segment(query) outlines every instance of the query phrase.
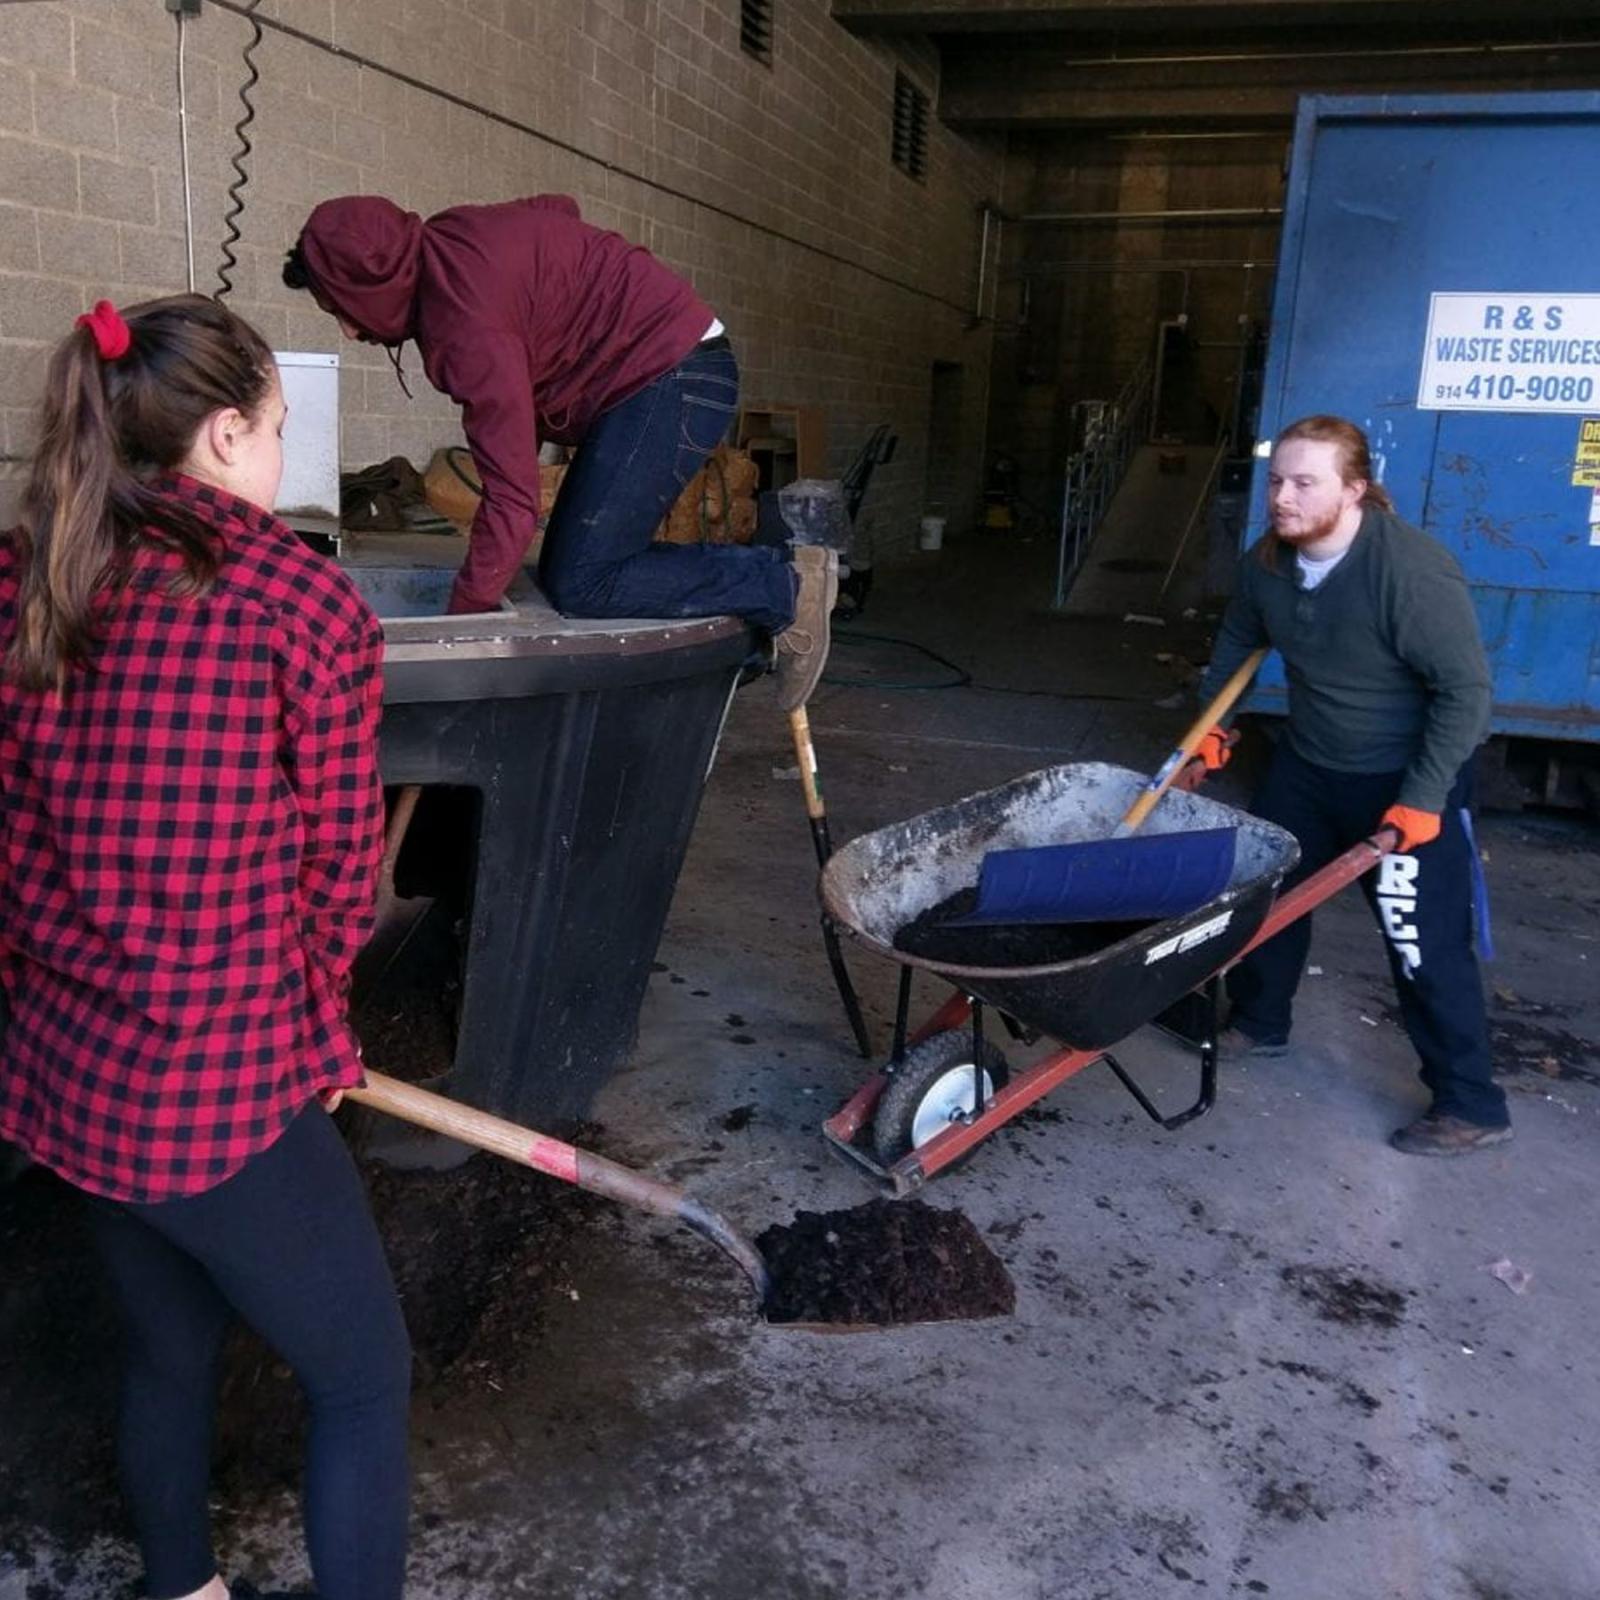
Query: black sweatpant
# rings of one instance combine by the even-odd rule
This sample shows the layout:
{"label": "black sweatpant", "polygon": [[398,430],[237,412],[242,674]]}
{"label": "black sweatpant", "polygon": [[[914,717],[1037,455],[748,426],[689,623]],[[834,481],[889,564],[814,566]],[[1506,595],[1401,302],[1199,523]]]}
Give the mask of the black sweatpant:
{"label": "black sweatpant", "polygon": [[402,1593],[408,1504],[407,1441],[410,1374],[409,1342],[393,1283],[355,1165],[326,1112],[313,1101],[273,1145],[220,1185],[200,1195],[147,1205],[91,1200],[95,1236],[125,1314],[127,1350],[118,1440],[120,1475],[135,1523],[151,1600],[183,1595],[203,1586],[217,1571],[209,1529],[208,1484],[220,1347],[235,1313],[254,1329],[294,1371],[308,1396],[309,1422],[304,1521],[312,1568],[321,1600],[398,1600]]}
{"label": "black sweatpant", "polygon": [[[1445,806],[1440,837],[1411,854],[1389,854],[1360,883],[1382,929],[1404,1025],[1421,1061],[1420,1076],[1433,1097],[1433,1109],[1489,1127],[1509,1123],[1504,1092],[1493,1081],[1482,983],[1474,946],[1473,848],[1462,819],[1470,798],[1470,763],[1457,777]],[[1380,818],[1398,796],[1403,773],[1356,774],[1325,769],[1304,760],[1281,741],[1250,810],[1292,832],[1301,845],[1301,860],[1284,885],[1290,888],[1375,831]],[[1257,1041],[1286,1042],[1292,1026],[1292,1004],[1311,942],[1311,917],[1300,918],[1237,965],[1227,978],[1233,1024]]]}

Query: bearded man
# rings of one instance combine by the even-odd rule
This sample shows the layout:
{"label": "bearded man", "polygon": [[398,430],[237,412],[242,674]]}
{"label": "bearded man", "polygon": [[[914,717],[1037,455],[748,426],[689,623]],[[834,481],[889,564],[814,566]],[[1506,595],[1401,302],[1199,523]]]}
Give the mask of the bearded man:
{"label": "bearded man", "polygon": [[[1491,675],[1461,567],[1435,539],[1403,521],[1374,477],[1367,436],[1345,418],[1318,415],[1294,422],[1276,438],[1268,469],[1270,530],[1246,552],[1199,695],[1204,704],[1254,649],[1268,644],[1282,654],[1288,682],[1288,721],[1250,810],[1294,833],[1303,852],[1288,888],[1357,842],[1387,829],[1391,850],[1361,882],[1382,930],[1403,1019],[1432,1102],[1426,1113],[1390,1136],[1393,1147],[1408,1154],[1455,1156],[1503,1143],[1512,1137],[1504,1093],[1493,1080],[1482,984],[1474,947],[1474,909],[1481,882],[1469,815],[1471,757],[1488,730]],[[1227,979],[1232,1014],[1218,1045],[1225,1060],[1287,1055],[1293,1000],[1310,946],[1311,918],[1297,920],[1238,964]]]}

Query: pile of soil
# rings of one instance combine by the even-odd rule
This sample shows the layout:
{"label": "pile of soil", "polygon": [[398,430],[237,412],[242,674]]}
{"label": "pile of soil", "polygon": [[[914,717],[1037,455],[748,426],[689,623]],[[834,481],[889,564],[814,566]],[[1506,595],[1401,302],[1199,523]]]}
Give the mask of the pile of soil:
{"label": "pile of soil", "polygon": [[772,1273],[773,1286],[764,1312],[774,1324],[801,1322],[880,1326],[1006,1316],[1015,1310],[1015,1287],[1006,1269],[965,1214],[934,1208],[917,1199],[893,1202],[879,1198],[856,1208],[824,1213],[801,1211],[791,1225],[770,1227],[755,1240]]}
{"label": "pile of soil", "polygon": [[1007,924],[979,927],[947,927],[948,922],[970,914],[977,907],[978,891],[974,885],[945,898],[896,931],[893,940],[894,948],[925,959],[972,967],[1014,967],[1051,965],[1092,955],[1150,926],[1150,921],[1094,922],[1063,924]]}
{"label": "pile of soil", "polygon": [[[122,1528],[111,1437],[120,1359],[117,1311],[84,1228],[81,1200],[68,1186],[38,1169],[0,1191],[0,1277],[7,1283],[0,1318],[0,1414],[5,1420],[0,1479],[0,1551],[38,1524],[71,1544]],[[549,1302],[566,1292],[585,1248],[588,1217],[605,1203],[508,1163],[482,1155],[450,1173],[397,1173],[369,1166],[363,1172],[413,1341],[417,1398],[439,1405],[492,1381],[506,1384],[536,1356]],[[255,1336],[240,1328],[227,1342],[220,1382],[215,1488],[222,1503],[258,1501],[262,1490],[296,1484],[304,1462],[303,1402],[290,1372]]]}

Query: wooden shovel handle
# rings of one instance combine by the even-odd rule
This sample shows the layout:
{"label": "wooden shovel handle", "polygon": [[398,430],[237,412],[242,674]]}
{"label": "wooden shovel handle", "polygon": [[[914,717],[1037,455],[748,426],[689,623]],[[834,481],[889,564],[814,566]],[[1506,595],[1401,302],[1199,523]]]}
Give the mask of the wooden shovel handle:
{"label": "wooden shovel handle", "polygon": [[1251,653],[1199,715],[1182,740],[1141,791],[1118,826],[1117,835],[1122,836],[1137,830],[1182,769],[1192,757],[1208,731],[1225,716],[1250,682],[1268,653],[1268,648],[1262,647]]}
{"label": "wooden shovel handle", "polygon": [[766,1264],[755,1246],[718,1213],[675,1188],[593,1152],[369,1069],[365,1085],[345,1090],[347,1099],[537,1170],[562,1181],[638,1209],[682,1222],[717,1246],[742,1268],[763,1303],[770,1287]]}
{"label": "wooden shovel handle", "polygon": [[386,826],[384,847],[380,863],[380,874],[392,885],[395,864],[422,793],[422,785],[411,784],[402,787],[397,796]]}
{"label": "wooden shovel handle", "polygon": [[810,730],[807,708],[803,704],[787,714],[808,817],[815,823],[826,815],[819,779],[816,755]]}
{"label": "wooden shovel handle", "polygon": [[369,1069],[364,1086],[346,1089],[345,1098],[571,1183],[578,1184],[578,1154],[575,1148],[549,1136]]}

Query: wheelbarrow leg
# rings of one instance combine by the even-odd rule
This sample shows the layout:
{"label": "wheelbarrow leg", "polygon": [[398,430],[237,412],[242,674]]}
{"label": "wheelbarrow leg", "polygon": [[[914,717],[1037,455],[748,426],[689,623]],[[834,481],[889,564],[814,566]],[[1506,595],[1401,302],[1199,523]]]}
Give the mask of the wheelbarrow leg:
{"label": "wheelbarrow leg", "polygon": [[1205,985],[1207,1005],[1206,1031],[1200,1043],[1201,1081],[1199,1096],[1186,1110],[1171,1116],[1164,1116],[1110,1051],[1102,1057],[1121,1083],[1149,1117],[1169,1132],[1206,1114],[1215,1104],[1217,1076],[1217,1040],[1220,1011],[1221,977],[1215,974]]}
{"label": "wheelbarrow leg", "polygon": [[982,1114],[986,1105],[984,1086],[987,1074],[985,1070],[983,1008],[982,1003],[974,999],[971,1006],[971,1023],[973,1058],[973,1111],[971,1115],[975,1117]]}
{"label": "wheelbarrow leg", "polygon": [[822,914],[822,931],[827,959],[860,1055],[865,1061],[872,1058],[872,1045],[854,985],[844,961],[837,928],[827,914]]}
{"label": "wheelbarrow leg", "polygon": [[1206,1035],[1201,1044],[1202,1080],[1200,1108],[1195,1115],[1202,1114],[1213,1106],[1215,1099],[1219,1055],[1218,1042],[1220,1027],[1223,980],[1221,974],[1215,974],[1206,985],[1208,1003]]}
{"label": "wheelbarrow leg", "polygon": [[896,1014],[891,1059],[892,1065],[898,1065],[906,1054],[913,975],[913,969],[907,965],[901,965],[899,978]]}

